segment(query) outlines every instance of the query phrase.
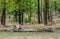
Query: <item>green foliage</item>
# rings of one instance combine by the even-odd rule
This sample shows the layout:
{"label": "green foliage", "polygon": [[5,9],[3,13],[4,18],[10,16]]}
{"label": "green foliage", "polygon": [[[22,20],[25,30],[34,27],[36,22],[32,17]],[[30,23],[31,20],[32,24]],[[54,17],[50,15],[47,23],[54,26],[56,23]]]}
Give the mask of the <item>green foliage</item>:
{"label": "green foliage", "polygon": [[[22,10],[23,8],[25,10],[25,14],[30,14],[32,12],[36,12],[35,15],[37,13],[38,9],[38,0],[0,0],[0,11],[1,11],[4,5],[4,2],[6,4],[5,8],[6,6],[6,10],[7,14],[11,14],[8,12],[11,12],[18,9]],[[49,7],[52,8],[53,12],[55,8],[55,3],[54,2],[56,1],[58,7],[56,8],[59,9],[60,9],[60,0],[49,0]],[[44,9],[44,0],[40,0],[40,9]],[[15,21],[17,18],[17,16],[16,18],[17,14],[16,13],[16,16],[14,18]],[[28,17],[27,19],[27,15],[25,18],[25,21],[27,21]],[[42,6],[41,4],[42,2]],[[13,14],[14,14],[14,13],[13,12]]]}

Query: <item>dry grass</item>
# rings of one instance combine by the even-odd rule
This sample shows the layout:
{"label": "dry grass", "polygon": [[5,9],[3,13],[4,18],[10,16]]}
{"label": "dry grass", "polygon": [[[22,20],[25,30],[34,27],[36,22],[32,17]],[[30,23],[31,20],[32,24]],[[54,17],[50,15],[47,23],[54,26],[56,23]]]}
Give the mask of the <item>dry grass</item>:
{"label": "dry grass", "polygon": [[[22,29],[27,30],[31,30],[29,29],[34,30],[38,30],[38,29],[43,30],[46,29],[44,30],[49,30],[50,29],[54,31],[57,29],[60,29],[60,24],[50,25],[52,26],[46,26],[43,24],[32,24],[30,25],[24,25],[23,24]],[[0,26],[0,30],[9,29],[13,29],[13,26],[9,26],[5,27],[4,26]]]}
{"label": "dry grass", "polygon": [[60,28],[60,24],[50,25],[52,26],[46,26],[42,24],[37,24],[33,25],[26,25],[22,26],[22,28],[27,30],[28,29],[36,30],[39,29],[43,30],[43,29],[47,30],[50,29],[54,31],[59,28]]}
{"label": "dry grass", "polygon": [[53,33],[44,32],[40,33],[42,32],[0,32],[0,39],[60,39],[60,32],[51,32]]}

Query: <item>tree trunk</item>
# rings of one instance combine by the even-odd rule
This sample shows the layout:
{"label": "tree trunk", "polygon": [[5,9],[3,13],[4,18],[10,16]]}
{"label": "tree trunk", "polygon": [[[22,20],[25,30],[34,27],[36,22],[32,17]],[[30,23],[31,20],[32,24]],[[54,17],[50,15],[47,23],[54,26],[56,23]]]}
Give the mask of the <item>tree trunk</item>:
{"label": "tree trunk", "polygon": [[41,22],[40,19],[41,21],[40,16],[41,16],[40,13],[41,15],[40,10],[40,1],[38,0],[38,24],[42,23]]}
{"label": "tree trunk", "polygon": [[18,12],[19,14],[19,24],[21,24],[21,12],[20,8]]}
{"label": "tree trunk", "polygon": [[24,14],[24,10],[22,8],[22,24],[23,26],[23,22]]}
{"label": "tree trunk", "polygon": [[47,25],[47,0],[45,0],[45,4],[44,11],[44,25]]}
{"label": "tree trunk", "polygon": [[6,8],[4,6],[2,13],[1,21],[1,25],[5,26],[6,22]]}

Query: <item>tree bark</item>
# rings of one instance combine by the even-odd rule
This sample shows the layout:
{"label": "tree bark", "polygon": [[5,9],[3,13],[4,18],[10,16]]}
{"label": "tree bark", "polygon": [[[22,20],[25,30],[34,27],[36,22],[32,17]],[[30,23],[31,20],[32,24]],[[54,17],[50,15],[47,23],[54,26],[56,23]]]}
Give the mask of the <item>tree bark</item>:
{"label": "tree bark", "polygon": [[21,11],[22,10],[18,9],[19,17],[19,24],[21,24]]}
{"label": "tree bark", "polygon": [[24,14],[24,9],[22,9],[22,24],[23,26],[23,22]]}
{"label": "tree bark", "polygon": [[47,7],[47,0],[45,0],[45,4],[44,11],[44,25],[47,25],[47,10],[48,12]]}
{"label": "tree bark", "polygon": [[6,22],[6,8],[4,6],[2,13],[1,21],[1,25],[5,26]]}
{"label": "tree bark", "polygon": [[40,17],[41,19],[40,15],[41,17],[40,8],[40,1],[38,0],[38,24],[42,23],[41,22],[40,19],[41,21]]}

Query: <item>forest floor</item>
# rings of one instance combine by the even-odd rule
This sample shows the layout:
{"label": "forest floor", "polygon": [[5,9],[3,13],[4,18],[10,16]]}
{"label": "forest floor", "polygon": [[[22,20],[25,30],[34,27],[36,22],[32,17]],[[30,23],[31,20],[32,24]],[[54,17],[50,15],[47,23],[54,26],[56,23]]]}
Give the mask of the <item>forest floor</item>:
{"label": "forest floor", "polygon": [[0,39],[60,39],[60,31],[55,31],[57,32],[0,32]]}
{"label": "forest floor", "polygon": [[[36,24],[28,25],[24,25],[23,24],[22,29],[26,30],[30,30],[30,29],[34,30],[43,29],[50,29],[54,30],[54,32],[0,32],[0,39],[60,39],[60,18],[55,18],[57,17],[53,18],[53,22],[54,21],[57,23],[50,26],[46,26],[42,24]],[[14,28],[10,26],[11,27],[4,27],[0,26],[0,30],[2,29],[6,29],[6,28],[10,29]],[[55,31],[55,30],[56,30],[57,31]]]}
{"label": "forest floor", "polygon": [[[60,19],[59,15],[54,17],[53,16],[53,21],[57,23],[49,26],[44,25],[43,23],[41,24],[25,24],[21,26],[23,28],[21,29],[28,30],[45,30],[43,29],[48,30],[50,29],[55,31],[56,29],[60,29]],[[6,27],[0,26],[0,30],[9,29],[13,29],[13,26],[9,25],[9,27]],[[8,22],[7,24],[9,24]],[[18,25],[17,24],[17,26],[18,26]]]}
{"label": "forest floor", "polygon": [[[0,39],[60,39],[60,28],[54,32],[0,32]],[[50,27],[58,27],[60,26],[60,24],[57,24],[53,26],[45,26],[42,24],[40,24],[44,26],[40,26],[38,25],[33,27],[32,25],[28,26],[25,26],[26,29],[30,29],[28,28],[32,29],[30,28],[34,29],[32,28],[36,29],[40,27],[40,28],[43,27],[45,27],[42,29]],[[57,26],[57,25],[58,25],[59,26]],[[23,25],[23,27],[24,27],[24,26]]]}

